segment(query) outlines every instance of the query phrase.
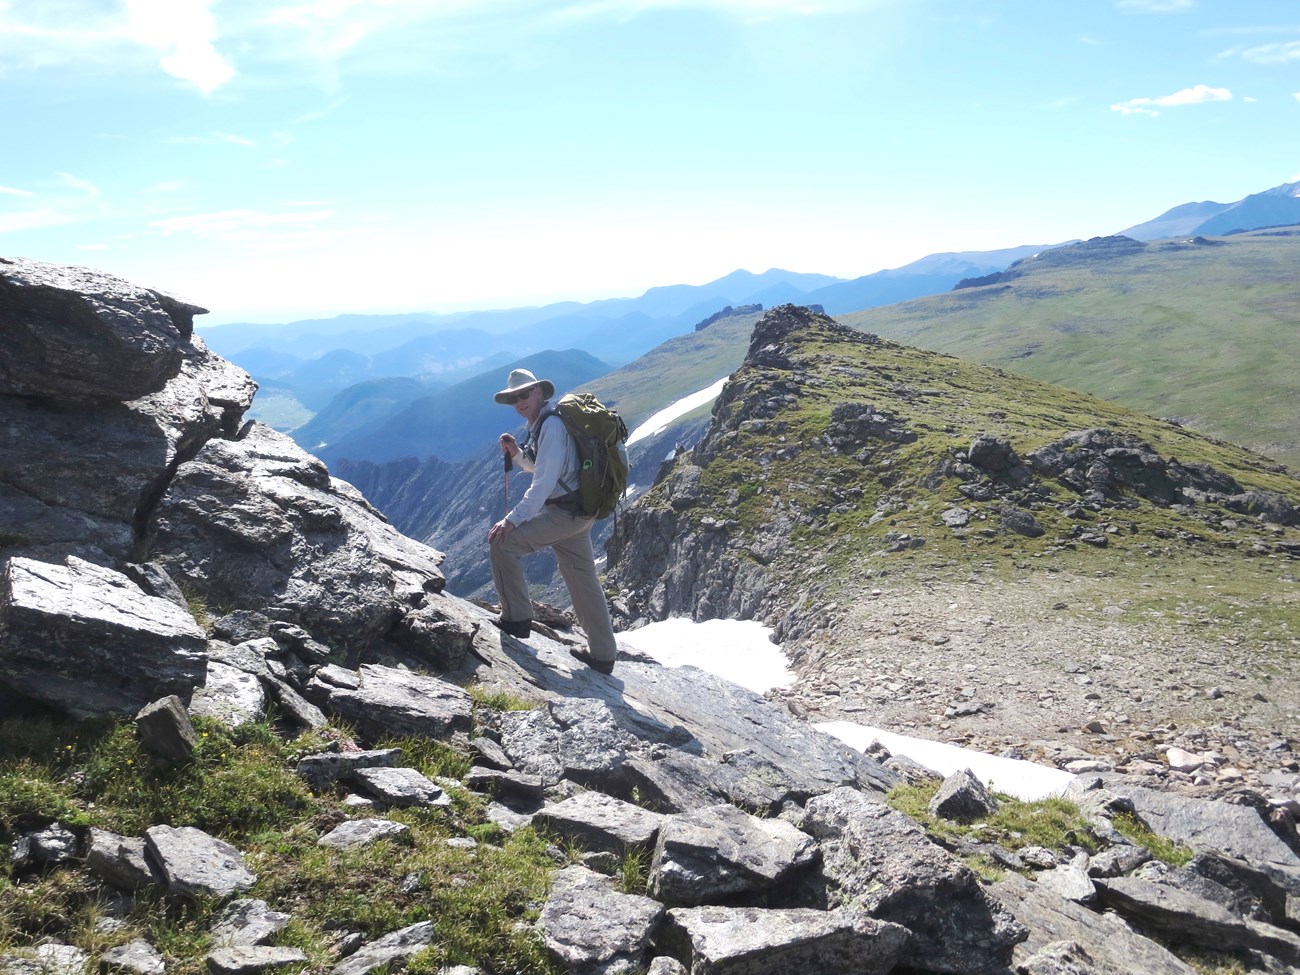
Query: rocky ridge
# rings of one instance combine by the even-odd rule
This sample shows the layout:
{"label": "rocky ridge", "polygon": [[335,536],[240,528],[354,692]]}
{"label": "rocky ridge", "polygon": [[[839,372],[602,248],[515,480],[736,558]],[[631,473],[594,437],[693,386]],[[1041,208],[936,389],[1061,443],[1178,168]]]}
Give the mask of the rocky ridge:
{"label": "rocky ridge", "polygon": [[[558,871],[536,924],[558,972],[832,972],[1122,972],[1140,957],[1146,972],[1189,972],[1187,965],[1140,931],[1230,950],[1252,968],[1283,973],[1300,965],[1300,866],[1294,825],[1247,807],[1083,780],[1078,793],[1106,854],[1067,849],[1028,858],[986,848],[1032,876],[983,882],[960,857],[881,799],[916,768],[851,750],[774,703],[692,668],[669,669],[624,655],[611,678],[578,666],[566,652],[567,632],[522,643],[499,634],[487,610],[444,593],[439,553],[397,534],[358,493],[282,436],[239,420],[253,393],[247,377],[205,353],[184,325],[197,308],[102,275],[17,260],[0,263],[0,326],[28,340],[0,346],[0,401],[10,439],[0,469],[0,685],[5,709],[133,717],[143,746],[161,762],[182,762],[193,743],[192,714],[238,726],[275,708],[289,726],[306,730],[334,718],[356,728],[356,743],[301,758],[297,773],[323,796],[338,788],[345,814],[331,826],[312,824],[325,848],[350,849],[401,830],[384,812],[413,806],[437,810],[450,789],[480,790],[502,830],[535,826],[586,851],[583,862]],[[127,896],[145,887],[225,905],[213,922],[209,970],[234,973],[305,964],[301,952],[275,943],[289,913],[256,898],[257,868],[236,847],[187,823],[159,823],[132,837],[52,821],[10,834],[12,883],[70,863]],[[0,957],[3,972],[79,971],[94,960],[114,970],[158,971],[167,963],[156,945],[128,941],[91,960],[76,945],[46,939]],[[330,970],[341,975],[398,968],[433,940],[432,919],[370,941],[341,937]],[[471,750],[479,763],[463,782],[433,782],[372,743],[390,734],[433,739]],[[1124,809],[1195,849],[1200,857],[1178,871],[1151,864],[1109,824]],[[643,849],[650,859],[646,894],[624,894],[610,886],[611,855]],[[465,684],[531,698],[533,711],[476,711]],[[95,370],[145,377],[97,398]],[[45,355],[36,339],[58,313],[59,356]]]}
{"label": "rocky ridge", "polygon": [[[1091,398],[877,339],[789,305],[771,312],[755,330],[748,357],[714,405],[714,425],[695,450],[681,457],[626,519],[611,549],[611,570],[629,623],[675,616],[757,618],[773,626],[801,676],[787,704],[815,721],[847,719],[1072,765],[1081,763],[1221,795],[1246,786],[1287,802],[1299,770],[1288,733],[1300,716],[1294,648],[1297,639],[1296,530],[1300,485],[1268,460]],[[1171,766],[1170,747],[1198,756]]]}

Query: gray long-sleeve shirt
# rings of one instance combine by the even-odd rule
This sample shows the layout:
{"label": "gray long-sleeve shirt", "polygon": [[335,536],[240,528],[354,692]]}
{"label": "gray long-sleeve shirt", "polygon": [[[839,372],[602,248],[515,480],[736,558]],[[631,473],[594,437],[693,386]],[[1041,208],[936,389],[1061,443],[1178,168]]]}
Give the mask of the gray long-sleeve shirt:
{"label": "gray long-sleeve shirt", "polygon": [[530,426],[529,431],[536,443],[536,459],[531,461],[524,450],[513,458],[520,468],[533,474],[532,480],[522,499],[506,516],[506,520],[517,526],[537,516],[548,498],[562,496],[576,487],[576,455],[570,434],[559,416],[553,414],[542,418],[540,432],[534,434]]}

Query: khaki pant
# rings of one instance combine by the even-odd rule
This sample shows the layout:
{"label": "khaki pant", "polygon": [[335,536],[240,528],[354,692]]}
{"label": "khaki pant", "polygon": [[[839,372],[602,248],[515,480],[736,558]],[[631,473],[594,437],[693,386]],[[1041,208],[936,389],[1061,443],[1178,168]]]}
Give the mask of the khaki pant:
{"label": "khaki pant", "polygon": [[490,544],[491,563],[494,582],[501,608],[501,619],[505,621],[531,620],[534,615],[521,558],[548,546],[554,551],[560,572],[569,591],[577,620],[588,636],[589,651],[596,660],[615,660],[617,648],[605,596],[595,568],[590,536],[594,519],[574,516],[555,506],[546,506],[536,517],[515,527],[504,542]]}

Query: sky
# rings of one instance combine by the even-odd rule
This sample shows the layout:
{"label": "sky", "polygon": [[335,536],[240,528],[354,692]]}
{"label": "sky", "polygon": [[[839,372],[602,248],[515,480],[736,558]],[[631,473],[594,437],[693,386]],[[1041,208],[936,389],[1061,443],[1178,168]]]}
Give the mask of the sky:
{"label": "sky", "polygon": [[1286,0],[435,0],[0,0],[0,255],[91,266],[210,308],[204,323],[286,321],[339,314],[466,310],[637,296],[653,286],[706,283],[735,270],[781,269],[854,278],[938,253],[1048,244],[1118,232],[1188,201],[1229,202],[1300,178],[1300,5]]}

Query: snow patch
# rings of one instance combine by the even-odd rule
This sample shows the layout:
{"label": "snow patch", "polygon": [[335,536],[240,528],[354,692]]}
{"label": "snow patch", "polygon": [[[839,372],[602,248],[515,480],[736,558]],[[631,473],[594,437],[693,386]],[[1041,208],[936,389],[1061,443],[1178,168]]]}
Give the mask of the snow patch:
{"label": "snow patch", "polygon": [[709,387],[678,400],[653,415],[639,426],[631,433],[626,442],[629,446],[636,442],[653,436],[663,431],[675,420],[717,397],[729,377],[724,377]]}
{"label": "snow patch", "polygon": [[[760,694],[773,689],[791,686],[796,679],[783,648],[771,640],[772,629],[755,621],[711,620],[698,623],[686,618],[674,618],[617,634],[620,642],[670,667],[691,665]],[[905,756],[943,776],[967,768],[988,788],[1028,802],[1062,794],[1076,776],[1057,768],[989,754],[941,742],[907,736],[846,721],[820,723],[813,726],[861,752],[877,741],[895,755]]]}

